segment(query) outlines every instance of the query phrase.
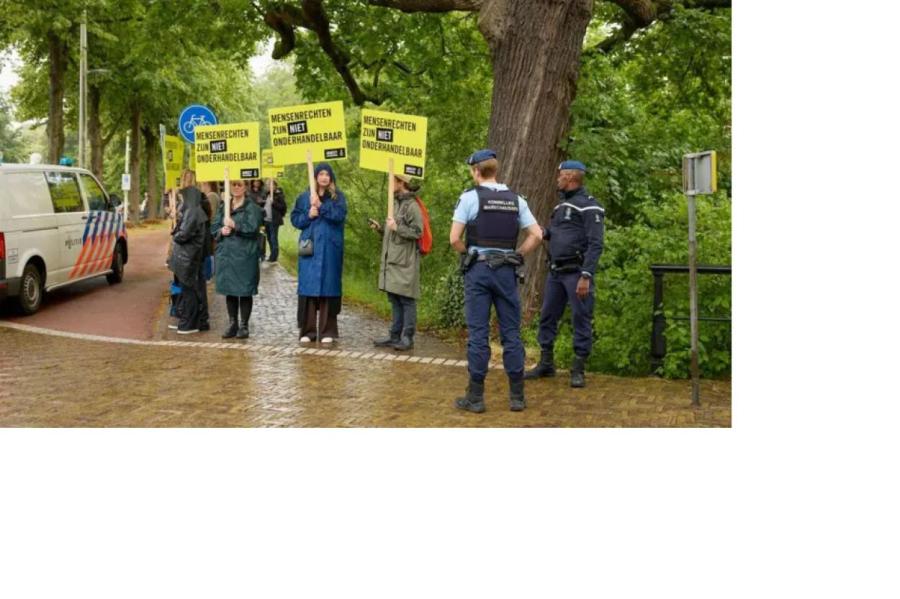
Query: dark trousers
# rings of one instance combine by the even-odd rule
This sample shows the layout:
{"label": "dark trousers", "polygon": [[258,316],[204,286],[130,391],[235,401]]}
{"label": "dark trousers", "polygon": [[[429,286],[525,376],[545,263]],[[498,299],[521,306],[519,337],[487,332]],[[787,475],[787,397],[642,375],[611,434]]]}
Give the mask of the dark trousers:
{"label": "dark trousers", "polygon": [[253,300],[252,296],[232,296],[228,295],[226,298],[226,306],[228,314],[230,320],[237,320],[239,310],[240,312],[240,323],[247,325],[252,311]]}
{"label": "dark trousers", "polygon": [[[181,330],[190,330],[197,329],[201,321],[202,306],[201,293],[201,289],[204,299],[206,295],[205,280],[200,288],[198,285],[199,280],[195,280],[189,285],[175,277],[176,282],[181,288],[181,292],[178,296],[178,301],[176,307],[176,314],[178,317],[178,328]],[[205,315],[208,324],[208,308]],[[202,279],[202,274],[197,279]]]}
{"label": "dark trousers", "polygon": [[266,247],[267,235],[263,231],[259,231],[257,236],[258,238],[258,257],[259,261],[263,261],[265,259]]}
{"label": "dark trousers", "polygon": [[340,298],[326,297],[299,296],[298,322],[300,329],[300,335],[314,340],[326,337],[337,338],[338,334],[337,315],[339,310],[334,307],[340,305]]}
{"label": "dark trousers", "polygon": [[557,274],[550,272],[546,281],[538,337],[538,342],[543,350],[552,350],[559,327],[559,322],[568,304],[572,313],[573,343],[575,355],[587,359],[592,349],[592,326],[594,302],[594,285],[592,280],[588,296],[583,301],[576,296],[576,288],[580,278],[580,272]]}
{"label": "dark trousers", "polygon": [[465,275],[465,313],[468,330],[467,359],[470,378],[476,382],[483,382],[487,373],[490,357],[489,333],[490,309],[494,306],[499,323],[501,342],[503,346],[503,362],[505,371],[512,382],[523,378],[525,352],[520,336],[520,300],[518,292],[515,270],[512,266],[506,265],[493,269],[485,262],[475,262]]}
{"label": "dark trousers", "polygon": [[392,324],[390,330],[390,334],[391,338],[400,339],[401,335],[406,337],[413,338],[415,333],[417,314],[416,302],[415,298],[408,297],[388,292],[387,294],[392,306]]}
{"label": "dark trousers", "polygon": [[197,322],[199,326],[204,328],[209,326],[209,312],[207,288],[207,283],[202,267],[198,273],[197,289],[199,302],[198,311],[198,318]]}
{"label": "dark trousers", "polygon": [[265,225],[267,237],[269,245],[269,261],[277,261],[279,255],[278,234],[279,225],[276,225],[271,222],[266,222]]}

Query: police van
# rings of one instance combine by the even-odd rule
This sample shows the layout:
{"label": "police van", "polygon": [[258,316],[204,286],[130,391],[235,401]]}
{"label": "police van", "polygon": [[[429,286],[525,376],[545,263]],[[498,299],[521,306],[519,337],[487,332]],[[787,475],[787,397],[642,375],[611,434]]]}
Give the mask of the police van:
{"label": "police van", "polygon": [[22,314],[32,314],[38,310],[45,292],[94,277],[105,276],[110,284],[121,283],[128,256],[127,236],[122,216],[116,209],[120,202],[116,196],[109,196],[91,172],[80,168],[49,165],[0,164],[0,300],[12,298]]}

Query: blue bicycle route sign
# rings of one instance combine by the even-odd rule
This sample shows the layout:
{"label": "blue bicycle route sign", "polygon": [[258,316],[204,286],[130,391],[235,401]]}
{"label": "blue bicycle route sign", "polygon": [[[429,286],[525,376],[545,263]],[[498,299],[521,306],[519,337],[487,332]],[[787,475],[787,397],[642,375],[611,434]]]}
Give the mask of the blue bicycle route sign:
{"label": "blue bicycle route sign", "polygon": [[198,104],[194,104],[184,108],[179,117],[179,130],[183,138],[191,144],[195,142],[194,130],[196,126],[209,125],[213,125],[218,124],[217,118],[210,108]]}

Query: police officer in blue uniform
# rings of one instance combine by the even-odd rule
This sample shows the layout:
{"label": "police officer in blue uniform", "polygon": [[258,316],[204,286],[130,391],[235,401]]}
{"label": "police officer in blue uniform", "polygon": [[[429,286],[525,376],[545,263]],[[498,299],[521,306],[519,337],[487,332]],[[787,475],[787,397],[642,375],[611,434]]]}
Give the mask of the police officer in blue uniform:
{"label": "police officer in blue uniform", "polygon": [[[493,304],[499,322],[504,368],[509,379],[509,403],[511,411],[522,411],[525,407],[524,382],[524,348],[520,336],[520,301],[517,285],[517,267],[523,264],[523,256],[540,245],[543,234],[525,200],[496,179],[498,163],[493,150],[481,150],[472,154],[467,161],[475,186],[461,194],[454,213],[450,234],[450,245],[464,256],[463,267],[465,282],[465,313],[468,331],[467,353],[469,381],[465,396],[455,400],[458,408],[478,413],[485,412],[484,383],[490,357],[489,334],[490,309]],[[527,234],[521,246],[516,247],[520,229],[526,229]]]}
{"label": "police officer in blue uniform", "polygon": [[544,238],[549,241],[550,268],[545,286],[538,339],[541,350],[541,361],[524,375],[526,379],[554,376],[553,345],[558,332],[558,324],[567,303],[571,309],[574,334],[573,341],[575,356],[570,373],[571,387],[585,387],[584,366],[592,346],[592,326],[594,302],[594,275],[603,247],[604,223],[604,210],[582,185],[586,170],[584,163],[568,160],[559,165],[558,176],[559,202],[553,210],[550,225],[544,232]]}

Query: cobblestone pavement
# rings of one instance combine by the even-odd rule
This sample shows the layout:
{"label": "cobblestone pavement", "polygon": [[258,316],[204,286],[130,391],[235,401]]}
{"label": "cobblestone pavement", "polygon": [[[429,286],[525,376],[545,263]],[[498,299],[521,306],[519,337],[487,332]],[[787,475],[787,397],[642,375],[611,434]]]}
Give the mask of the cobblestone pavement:
{"label": "cobblestone pavement", "polygon": [[[364,309],[347,304],[338,319],[342,336],[333,347],[298,343],[296,324],[296,280],[279,265],[264,263],[259,294],[254,301],[250,340],[221,340],[226,320],[224,301],[210,284],[211,331],[184,337],[170,332],[163,300],[170,275],[160,267],[156,236],[142,237],[147,260],[141,285],[153,285],[150,291],[126,285],[107,289],[96,283],[96,299],[77,294],[47,306],[45,320],[0,318],[0,426],[254,427],[259,426],[503,427],[614,426],[641,427],[727,427],[731,425],[731,391],[729,381],[703,381],[701,408],[689,407],[690,382],[589,375],[587,389],[571,390],[566,375],[527,384],[528,408],[520,414],[508,411],[506,378],[499,367],[500,353],[497,349],[486,387],[487,413],[478,415],[457,411],[452,403],[466,386],[465,348],[419,332],[412,353],[372,348],[371,339],[386,334],[387,323]],[[146,333],[121,327],[121,336],[109,333],[110,314],[78,308],[123,292],[157,295],[160,307],[133,306],[134,314],[158,313],[158,321]],[[116,306],[123,305],[123,297],[115,297]],[[116,313],[115,319],[134,317]]]}
{"label": "cobblestone pavement", "polygon": [[[297,279],[276,263],[263,262],[261,268],[259,294],[255,296],[250,322],[251,338],[245,341],[234,339],[228,343],[289,347],[300,347],[296,316],[297,312]],[[399,354],[392,349],[375,349],[372,344],[372,339],[387,336],[388,323],[364,309],[345,302],[338,319],[340,338],[333,344],[306,343],[302,347],[321,348],[333,348],[343,350]],[[222,343],[221,332],[227,327],[227,316],[224,296],[216,295],[214,283],[210,282],[208,289],[211,318],[211,331],[185,337],[170,330],[166,326],[175,319],[163,318],[157,330],[156,339],[187,340],[199,342]],[[423,357],[465,359],[465,345],[447,343],[425,333],[417,332],[414,349],[403,354]]]}
{"label": "cobblestone pavement", "polygon": [[703,407],[689,408],[689,382],[588,375],[588,388],[573,391],[564,376],[527,384],[528,410],[514,414],[507,408],[505,376],[493,370],[487,379],[487,412],[478,416],[453,409],[452,400],[466,384],[466,368],[456,364],[415,363],[381,360],[345,353],[274,346],[211,345],[203,342],[100,341],[69,337],[70,333],[40,334],[9,328],[23,325],[0,325],[0,426],[256,427],[261,426],[500,427],[617,426],[640,427],[728,427],[731,419],[730,383],[711,380],[703,383]]}

